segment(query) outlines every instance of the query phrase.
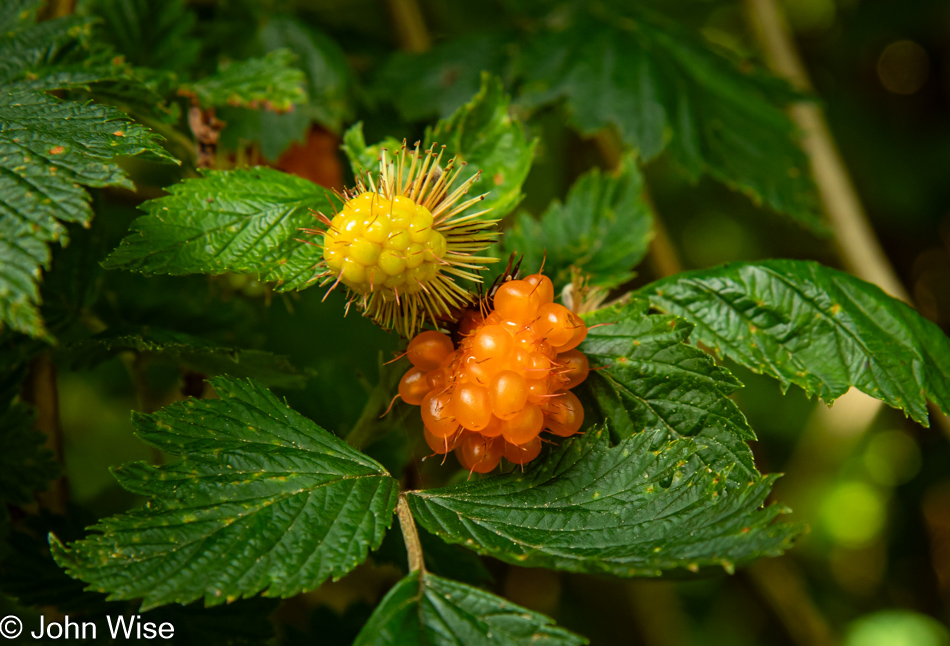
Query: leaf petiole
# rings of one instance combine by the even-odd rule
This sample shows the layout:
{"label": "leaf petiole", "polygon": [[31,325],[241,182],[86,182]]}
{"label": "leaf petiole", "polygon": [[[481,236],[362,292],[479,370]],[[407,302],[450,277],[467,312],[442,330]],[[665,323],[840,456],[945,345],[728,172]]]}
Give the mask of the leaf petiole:
{"label": "leaf petiole", "polygon": [[410,509],[406,501],[404,494],[400,493],[397,504],[396,510],[399,520],[405,544],[408,554],[408,559],[410,572],[420,571],[425,572],[424,561],[421,544],[416,525]]}

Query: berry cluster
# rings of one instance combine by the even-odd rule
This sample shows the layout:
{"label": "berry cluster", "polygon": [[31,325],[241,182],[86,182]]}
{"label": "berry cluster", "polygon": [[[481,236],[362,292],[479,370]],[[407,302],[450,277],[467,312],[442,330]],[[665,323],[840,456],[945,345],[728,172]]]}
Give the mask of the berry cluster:
{"label": "berry cluster", "polygon": [[383,291],[388,297],[393,289],[412,295],[425,289],[425,284],[435,278],[448,248],[445,237],[433,228],[434,217],[426,208],[403,196],[394,196],[391,200],[373,192],[364,192],[345,203],[343,210],[333,218],[324,240],[324,257],[329,270],[354,292],[361,294]]}
{"label": "berry cluster", "polygon": [[467,309],[459,324],[460,343],[457,348],[450,337],[437,331],[425,331],[412,338],[407,353],[413,367],[400,379],[399,394],[409,404],[420,405],[427,444],[439,455],[454,450],[460,463],[468,470],[485,474],[495,468],[502,457],[520,466],[534,459],[541,451],[540,433],[545,430],[564,438],[577,432],[583,421],[583,406],[570,389],[585,381],[589,371],[587,357],[576,348],[587,335],[586,325],[567,308],[553,302],[553,285],[547,277],[537,274],[504,283],[494,292],[494,310],[485,315]]}

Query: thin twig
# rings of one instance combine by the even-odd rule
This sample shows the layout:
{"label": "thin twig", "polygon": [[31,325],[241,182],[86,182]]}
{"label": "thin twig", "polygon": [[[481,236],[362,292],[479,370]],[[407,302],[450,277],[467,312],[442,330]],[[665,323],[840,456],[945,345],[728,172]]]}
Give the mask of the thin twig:
{"label": "thin twig", "polygon": [[425,569],[423,554],[421,544],[416,526],[410,509],[403,493],[398,496],[397,508],[397,512],[408,555],[408,560],[410,572],[420,571],[424,573]]}

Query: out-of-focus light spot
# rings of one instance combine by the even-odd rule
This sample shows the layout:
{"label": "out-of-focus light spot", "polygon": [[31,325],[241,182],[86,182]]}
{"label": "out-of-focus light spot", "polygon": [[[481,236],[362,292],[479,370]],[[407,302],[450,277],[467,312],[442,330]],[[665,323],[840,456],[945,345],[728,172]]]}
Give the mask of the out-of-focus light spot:
{"label": "out-of-focus light spot", "polygon": [[950,634],[945,627],[931,617],[910,611],[900,610],[887,610],[865,616],[852,623],[843,646],[950,646]]}
{"label": "out-of-focus light spot", "polygon": [[881,406],[879,400],[873,398],[852,387],[842,396],[837,399],[833,406],[816,409],[816,419],[823,424],[829,434],[844,438],[848,437],[855,438],[864,433],[880,410]]}
{"label": "out-of-focus light spot", "polygon": [[903,95],[910,95],[916,93],[925,83],[929,75],[929,59],[925,50],[915,42],[908,40],[901,40],[890,44],[883,51],[878,59],[877,68],[878,76],[883,86],[892,93]]}
{"label": "out-of-focus light spot", "polygon": [[870,477],[874,482],[886,486],[894,486],[911,480],[919,471],[921,467],[921,455],[917,444],[906,432],[894,430],[875,434],[870,438],[863,457],[864,465]]}
{"label": "out-of-focus light spot", "polygon": [[821,504],[820,517],[822,526],[831,539],[846,547],[860,547],[872,541],[882,529],[885,519],[885,502],[883,496],[872,485],[861,481],[851,481],[836,485]]}
{"label": "out-of-focus light spot", "polygon": [[834,0],[783,0],[786,15],[794,31],[798,33],[813,33],[825,31],[832,27],[835,21],[837,8]]}

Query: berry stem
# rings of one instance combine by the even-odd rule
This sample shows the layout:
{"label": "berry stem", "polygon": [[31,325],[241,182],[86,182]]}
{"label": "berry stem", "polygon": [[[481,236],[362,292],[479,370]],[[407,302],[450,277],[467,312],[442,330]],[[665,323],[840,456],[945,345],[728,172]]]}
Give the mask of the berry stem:
{"label": "berry stem", "polygon": [[408,555],[408,560],[410,572],[420,571],[425,572],[423,553],[420,540],[414,519],[405,498],[404,494],[400,493],[398,500],[396,509]]}
{"label": "berry stem", "polygon": [[381,351],[378,358],[379,372],[379,382],[374,386],[364,381],[365,386],[369,392],[369,397],[359,418],[345,438],[346,442],[351,446],[359,450],[373,443],[386,428],[380,421],[381,416],[387,411],[396,389],[401,372],[392,368],[387,364],[383,362],[383,355]]}

